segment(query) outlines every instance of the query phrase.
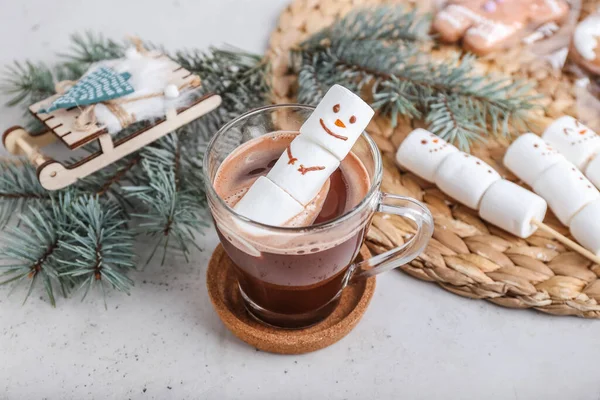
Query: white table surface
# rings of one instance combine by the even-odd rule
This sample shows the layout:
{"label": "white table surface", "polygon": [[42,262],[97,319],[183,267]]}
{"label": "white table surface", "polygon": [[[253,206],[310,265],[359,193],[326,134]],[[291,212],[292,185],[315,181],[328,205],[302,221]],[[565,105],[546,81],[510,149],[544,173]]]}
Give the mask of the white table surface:
{"label": "white table surface", "polygon": [[[137,283],[130,296],[110,292],[106,311],[100,293],[92,293],[86,301],[60,299],[56,310],[49,306],[38,289],[24,307],[21,303],[25,292],[17,291],[7,298],[8,288],[0,288],[0,399],[291,399],[598,399],[600,395],[600,322],[567,317],[554,317],[531,311],[508,310],[484,302],[460,298],[441,289],[393,271],[380,278],[371,306],[357,328],[340,342],[324,350],[301,356],[281,356],[259,352],[235,338],[224,327],[211,307],[204,284],[207,259],[218,242],[212,230],[199,240],[206,251],[195,253],[191,264],[177,257],[168,258],[165,267],[155,263],[132,275]],[[288,0],[259,0],[79,1],[24,1],[0,0],[0,63],[4,65],[14,59],[52,60],[66,46],[69,33],[90,29],[117,38],[133,33],[169,48],[196,47],[227,43],[254,51],[262,51],[278,15]],[[20,121],[16,111],[0,108],[2,129]]]}

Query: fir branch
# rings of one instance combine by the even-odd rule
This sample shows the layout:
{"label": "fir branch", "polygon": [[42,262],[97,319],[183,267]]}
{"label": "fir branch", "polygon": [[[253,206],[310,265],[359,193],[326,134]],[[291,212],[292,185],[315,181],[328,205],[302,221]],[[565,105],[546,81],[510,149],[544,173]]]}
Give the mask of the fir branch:
{"label": "fir branch", "polygon": [[52,67],[39,63],[34,63],[30,61],[20,62],[16,61],[11,65],[6,66],[3,72],[0,81],[0,90],[10,97],[6,105],[10,107],[24,105],[23,116],[26,121],[26,126],[30,132],[40,132],[46,128],[29,113],[28,106],[43,100],[55,94],[55,83],[59,81],[77,79],[82,75],[84,70],[79,68],[75,65],[68,65],[60,64]]}
{"label": "fir branch", "polygon": [[5,247],[0,250],[0,258],[10,263],[0,266],[1,274],[10,277],[0,284],[14,283],[18,284],[30,278],[29,287],[25,300],[29,297],[37,281],[41,279],[51,304],[55,305],[54,287],[58,285],[65,297],[74,287],[85,287],[85,295],[94,282],[105,282],[117,290],[128,292],[133,282],[126,274],[134,267],[132,249],[134,240],[127,227],[120,208],[113,202],[100,200],[95,196],[82,196],[66,192],[58,195],[53,199],[48,207],[30,207],[29,212],[20,216],[21,224],[10,229],[3,242]]}
{"label": "fir branch", "polygon": [[0,163],[0,228],[4,228],[11,218],[11,217],[18,213],[23,213],[29,207],[33,207],[42,206],[50,200],[50,196],[46,190],[42,187],[38,180],[36,170],[31,164],[23,162],[4,161]]}
{"label": "fir branch", "polygon": [[185,68],[199,75],[202,80],[202,93],[217,93],[224,99],[222,105],[216,110],[201,119],[205,126],[211,129],[220,127],[224,123],[239,115],[249,109],[264,105],[268,100],[267,95],[270,91],[270,84],[268,80],[269,66],[261,56],[256,55],[231,48],[221,49],[212,48],[207,52],[203,52],[190,50],[186,51],[178,51],[173,58]]}
{"label": "fir branch", "polygon": [[383,5],[378,7],[367,9],[359,9],[351,12],[346,17],[313,35],[299,46],[299,50],[304,52],[318,50],[326,47],[339,45],[345,43],[354,43],[360,46],[372,44],[378,42],[394,43],[398,45],[403,45],[408,42],[419,42],[428,40],[429,36],[430,15],[419,16],[415,10],[409,12],[402,6]]}
{"label": "fir branch", "polygon": [[169,245],[181,251],[187,259],[190,250],[189,243],[194,244],[195,235],[208,225],[204,220],[206,203],[204,194],[200,161],[194,155],[193,148],[184,145],[182,137],[176,134],[172,134],[145,148],[142,152],[142,166],[146,179],[137,185],[123,188],[128,192],[130,197],[140,202],[143,206],[145,212],[132,214],[133,216],[141,219],[138,230],[151,237],[158,238],[155,248],[149,257],[148,262],[152,259],[157,249],[162,245],[164,250],[162,260],[164,262]]}
{"label": "fir branch", "polygon": [[[527,111],[533,108],[537,97],[530,95],[532,86],[526,82],[518,80],[513,82],[509,78],[477,74],[475,66],[475,57],[468,55],[458,55],[445,60],[433,60],[429,53],[420,51],[431,39],[423,33],[428,31],[429,19],[418,16],[415,12],[407,12],[401,7],[384,6],[371,9],[361,10],[351,14],[332,26],[314,35],[294,50],[295,66],[299,74],[298,101],[316,104],[321,99],[326,89],[334,83],[340,83],[359,93],[366,87],[371,87],[372,107],[391,118],[392,124],[396,125],[400,115],[424,119],[429,125],[430,130],[465,150],[475,141],[485,140],[485,134],[508,136],[512,127],[525,125]],[[397,25],[391,26],[389,18],[393,18]]]}
{"label": "fir branch", "polygon": [[61,231],[60,245],[63,256],[60,260],[59,277],[70,277],[76,280],[80,288],[84,289],[83,299],[96,282],[102,284],[106,283],[118,290],[127,293],[134,282],[127,276],[128,272],[134,269],[133,256],[133,238],[127,227],[120,210],[115,203],[101,203],[97,196],[80,197],[68,204],[69,220],[70,229]]}
{"label": "fir branch", "polygon": [[82,34],[75,34],[71,35],[71,45],[68,52],[64,53],[59,53],[59,55],[67,60],[67,64],[79,68],[83,67],[87,68],[90,64],[101,61],[123,57],[126,47],[124,43],[120,43],[106,38],[101,34],[95,34],[92,32],[86,32]]}
{"label": "fir branch", "polygon": [[0,259],[9,261],[11,264],[0,265],[1,275],[7,275],[11,277],[0,284],[14,283],[18,284],[29,279],[29,288],[24,301],[31,295],[33,288],[40,276],[51,304],[55,307],[55,300],[52,282],[58,283],[58,269],[60,265],[57,256],[61,225],[64,221],[64,216],[53,214],[51,210],[30,208],[29,213],[20,215],[21,224],[19,228],[14,227],[9,230],[9,234],[5,236],[3,242],[5,246],[0,252]]}

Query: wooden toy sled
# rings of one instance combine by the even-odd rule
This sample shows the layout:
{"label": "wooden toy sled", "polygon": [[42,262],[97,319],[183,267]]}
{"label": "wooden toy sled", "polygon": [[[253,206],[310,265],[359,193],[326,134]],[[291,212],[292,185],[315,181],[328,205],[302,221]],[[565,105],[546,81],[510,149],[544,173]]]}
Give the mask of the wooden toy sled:
{"label": "wooden toy sled", "polygon": [[[167,110],[165,117],[125,137],[114,140],[105,127],[96,123],[83,129],[75,122],[81,113],[80,108],[59,109],[47,114],[37,112],[60,95],[55,96],[30,106],[30,112],[47,127],[49,131],[33,136],[21,127],[13,127],[3,133],[3,144],[10,153],[17,155],[25,155],[37,168],[38,177],[42,186],[48,190],[56,190],[64,188],[128,155],[217,108],[221,102],[220,95],[208,94],[197,99],[184,108]],[[95,140],[99,141],[100,151],[91,154],[75,163],[67,166],[45,155],[38,149],[59,139],[73,151]],[[200,79],[173,61],[168,59],[172,64],[172,76],[169,81],[179,87],[198,87]],[[168,57],[157,52],[150,52],[152,57]]]}

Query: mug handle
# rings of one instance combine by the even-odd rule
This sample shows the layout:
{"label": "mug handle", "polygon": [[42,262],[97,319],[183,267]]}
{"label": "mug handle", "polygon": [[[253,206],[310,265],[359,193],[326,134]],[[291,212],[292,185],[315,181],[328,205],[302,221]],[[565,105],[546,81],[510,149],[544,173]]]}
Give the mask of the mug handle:
{"label": "mug handle", "polygon": [[386,193],[381,193],[378,206],[376,211],[401,216],[411,220],[417,225],[417,232],[410,240],[403,245],[355,264],[351,266],[350,271],[352,271],[350,278],[351,283],[394,269],[409,262],[421,254],[427,245],[433,233],[434,227],[434,223],[433,218],[429,210],[420,202],[410,198]]}

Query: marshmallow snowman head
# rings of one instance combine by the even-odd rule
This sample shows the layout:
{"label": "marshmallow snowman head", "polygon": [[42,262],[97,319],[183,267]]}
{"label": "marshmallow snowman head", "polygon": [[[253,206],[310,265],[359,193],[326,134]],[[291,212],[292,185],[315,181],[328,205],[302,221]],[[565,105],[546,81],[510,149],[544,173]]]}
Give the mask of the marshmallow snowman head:
{"label": "marshmallow snowman head", "polygon": [[358,138],[367,126],[374,114],[373,109],[358,96],[342,86],[336,84],[332,86],[311,115],[300,128],[300,132],[304,137],[320,145],[337,157],[341,161],[345,158]]}
{"label": "marshmallow snowman head", "polygon": [[593,131],[573,117],[568,116],[564,116],[553,122],[545,131],[542,138],[552,145],[566,157],[570,161],[576,165],[578,169],[583,169],[592,156],[600,150],[600,137]]}
{"label": "marshmallow snowman head", "polygon": [[503,160],[504,165],[520,179],[531,187],[538,177],[545,171],[557,163],[566,159],[555,148],[538,136],[532,133],[525,133],[518,138],[508,147]]}
{"label": "marshmallow snowman head", "polygon": [[416,129],[409,134],[398,149],[396,156],[396,160],[398,164],[422,178],[432,182],[434,178],[436,170],[445,158],[452,153],[458,152],[458,149],[432,133],[423,129]]}

